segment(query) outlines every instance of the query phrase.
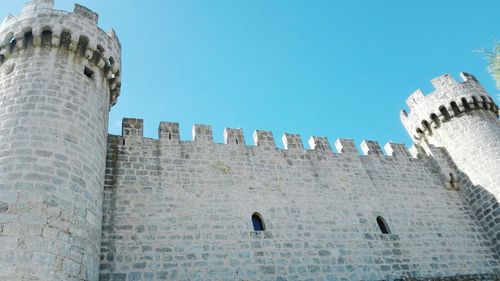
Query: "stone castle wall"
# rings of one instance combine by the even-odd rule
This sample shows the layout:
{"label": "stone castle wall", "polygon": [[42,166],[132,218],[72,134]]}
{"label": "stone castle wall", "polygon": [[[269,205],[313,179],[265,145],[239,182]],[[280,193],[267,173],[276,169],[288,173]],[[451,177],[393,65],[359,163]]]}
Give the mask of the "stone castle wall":
{"label": "stone castle wall", "polygon": [[[414,159],[403,145],[389,144],[385,147],[391,156],[385,155],[376,142],[363,142],[364,155],[360,156],[351,140],[337,140],[336,147],[342,153],[333,153],[325,138],[311,138],[311,149],[305,150],[298,135],[286,134],[284,138],[285,149],[276,149],[271,132],[257,131],[255,135],[256,146],[245,145],[241,130],[229,129],[225,131],[225,144],[213,144],[211,127],[198,125],[193,129],[195,141],[180,141],[176,123],[161,123],[159,140],[142,138],[142,120],[124,119],[123,136],[109,135],[104,203],[103,236],[101,255],[101,280],[379,280],[405,278],[444,277],[484,274],[484,280],[493,280],[492,274],[499,273],[499,265],[490,242],[459,191],[449,189],[435,160],[422,154]],[[255,211],[262,216],[266,229],[262,232],[253,231],[251,216]],[[392,233],[382,234],[376,220],[381,215]],[[481,280],[474,277],[455,277],[445,280]]]}
{"label": "stone castle wall", "polygon": [[[309,142],[310,149],[304,149],[300,135],[288,134],[283,135],[284,149],[276,148],[273,133],[259,130],[253,135],[255,145],[246,145],[241,129],[225,129],[224,144],[214,143],[210,125],[194,125],[192,142],[180,140],[178,123],[161,122],[158,139],[144,138],[142,119],[124,119],[122,136],[107,135],[108,112],[120,93],[121,46],[113,30],[105,32],[98,27],[98,14],[77,4],[73,12],[54,10],[52,0],[31,0],[18,16],[8,16],[0,26],[0,281],[25,280],[51,281],[220,280],[500,280],[498,199],[500,132],[497,106],[471,74],[462,74],[464,82],[456,82],[448,74],[432,80],[436,90],[427,96],[417,90],[407,101],[411,112],[401,114],[403,123],[417,144],[409,152],[404,145],[387,143],[384,154],[377,142],[363,141],[361,156],[352,140],[337,139],[335,153],[325,137],[312,137]],[[252,215],[262,218],[265,231],[254,231]]]}

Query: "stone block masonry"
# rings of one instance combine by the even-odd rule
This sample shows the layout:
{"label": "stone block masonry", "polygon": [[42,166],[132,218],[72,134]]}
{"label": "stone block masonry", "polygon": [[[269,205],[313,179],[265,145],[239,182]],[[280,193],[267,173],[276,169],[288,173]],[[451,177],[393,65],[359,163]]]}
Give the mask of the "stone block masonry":
{"label": "stone block masonry", "polygon": [[449,281],[500,280],[500,211],[499,207],[500,129],[497,106],[473,75],[463,73],[460,83],[447,74],[431,80],[436,90],[426,96],[418,89],[407,101],[410,111],[401,113],[402,122],[416,143],[409,150],[403,144],[387,143],[383,151],[376,141],[362,141],[361,155],[352,139],[337,139],[333,149],[326,137],[312,136],[307,149],[300,135],[287,133],[282,138],[284,149],[277,149],[273,132],[258,130],[253,134],[254,145],[246,144],[242,129],[224,129],[224,144],[214,143],[211,125],[193,125],[193,141],[180,140],[178,123],[160,122],[157,139],[143,137],[143,119],[124,118],[121,136],[107,134],[108,113],[121,92],[121,45],[114,31],[105,32],[98,27],[99,14],[77,4],[72,12],[55,10],[53,0],[28,1],[19,16],[8,15],[0,26],[0,281],[275,280],[336,280],[444,280]]}
{"label": "stone block masonry", "polygon": [[[159,139],[142,138],[142,119],[124,119],[123,136],[109,135],[106,176],[101,257],[101,280],[392,280],[400,278],[407,280],[430,280],[425,278],[446,277],[450,280],[477,280],[474,274],[483,274],[486,280],[493,280],[499,271],[498,261],[489,241],[460,192],[448,189],[436,163],[425,154],[411,156],[405,146],[389,143],[385,149],[395,154],[385,155],[378,144],[372,141],[363,142],[363,155],[359,155],[353,142],[345,139],[337,141],[340,153],[332,153],[327,138],[311,137],[311,149],[304,149],[299,135],[285,134],[283,140],[287,149],[276,149],[272,133],[258,130],[255,134],[256,145],[246,145],[239,129],[224,130],[225,144],[213,143],[210,126],[194,125],[193,141],[180,140],[178,134],[166,134],[179,131],[177,123],[161,122]],[[254,231],[251,218],[253,213],[261,214],[266,231]],[[383,218],[390,233],[383,235],[376,219]]]}
{"label": "stone block masonry", "polygon": [[119,93],[120,45],[113,32],[107,33],[97,27],[97,14],[81,6],[76,6],[74,12],[70,13],[53,9],[53,2],[48,0],[35,0],[27,3],[19,16],[7,16],[0,26],[0,281],[34,280],[47,281],[98,280],[102,209],[107,134],[108,112]]}

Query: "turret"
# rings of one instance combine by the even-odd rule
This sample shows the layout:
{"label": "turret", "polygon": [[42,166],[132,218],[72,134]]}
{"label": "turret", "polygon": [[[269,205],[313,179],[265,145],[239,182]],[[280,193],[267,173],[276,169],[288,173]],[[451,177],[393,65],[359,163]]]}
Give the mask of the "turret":
{"label": "turret", "polygon": [[106,32],[98,27],[98,15],[85,7],[76,4],[73,12],[55,10],[53,0],[37,0],[28,2],[18,16],[7,16],[0,26],[0,206],[0,252],[0,280],[86,280],[97,281],[99,277],[99,258],[108,115],[111,106],[115,104],[120,92],[121,49],[118,39],[113,31]]}
{"label": "turret", "polygon": [[463,192],[471,207],[483,227],[490,237],[496,250],[500,252],[499,240],[500,236],[500,211],[498,207],[500,196],[500,124],[498,117],[499,108],[473,75],[465,73],[460,73],[463,81],[457,82],[448,74],[436,78],[431,81],[435,89],[432,93],[425,96],[420,89],[415,92],[406,100],[411,112],[401,111],[401,121],[414,141],[425,148],[429,154],[433,153],[433,147],[441,147],[445,148],[457,168],[462,172],[464,178],[459,179],[464,183],[469,181],[473,184],[465,184]]}

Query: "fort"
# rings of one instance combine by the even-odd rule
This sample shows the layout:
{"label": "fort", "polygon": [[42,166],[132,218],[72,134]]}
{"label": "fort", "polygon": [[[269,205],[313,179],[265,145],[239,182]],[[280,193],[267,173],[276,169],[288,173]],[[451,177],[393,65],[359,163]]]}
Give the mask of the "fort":
{"label": "fort", "polygon": [[360,153],[351,139],[339,139],[334,142],[335,151],[325,137],[312,136],[306,149],[299,135],[285,134],[282,139],[284,148],[277,148],[273,134],[269,131],[255,130],[252,144],[247,144],[241,129],[224,129],[224,143],[214,143],[211,125],[194,125],[192,141],[180,140],[178,123],[160,122],[157,139],[143,137],[142,119],[123,119],[122,135],[108,135],[108,112],[118,99],[121,83],[121,45],[114,31],[105,32],[98,27],[98,14],[77,4],[73,12],[55,10],[53,0],[35,0],[27,2],[19,16],[8,15],[0,27],[0,280],[78,281],[191,280],[500,280],[500,208],[500,127],[499,108],[473,75],[461,73],[461,82],[446,74],[431,80],[435,90],[427,95],[418,90],[407,99],[408,111],[401,111],[401,121],[415,142],[410,149],[401,144],[386,143],[383,151],[376,141],[362,141]]}

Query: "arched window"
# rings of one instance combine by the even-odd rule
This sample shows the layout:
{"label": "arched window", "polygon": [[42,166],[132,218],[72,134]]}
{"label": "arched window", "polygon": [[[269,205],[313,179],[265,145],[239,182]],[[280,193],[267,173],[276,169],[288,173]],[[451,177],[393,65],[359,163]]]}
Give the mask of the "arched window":
{"label": "arched window", "polygon": [[254,231],[264,231],[265,229],[265,228],[261,215],[257,213],[253,213],[252,216],[252,220]]}
{"label": "arched window", "polygon": [[65,30],[61,32],[60,39],[60,46],[61,48],[66,50],[70,48],[69,47],[71,42],[71,35],[69,31]]}
{"label": "arched window", "polygon": [[32,46],[33,44],[33,34],[31,30],[31,28],[24,33],[23,48],[27,48]]}
{"label": "arched window", "polygon": [[44,30],[41,34],[41,46],[45,48],[50,48],[52,43],[52,31],[47,29],[48,30]]}
{"label": "arched window", "polygon": [[390,230],[385,220],[380,216],[376,217],[377,223],[380,229],[383,234],[390,234]]}

